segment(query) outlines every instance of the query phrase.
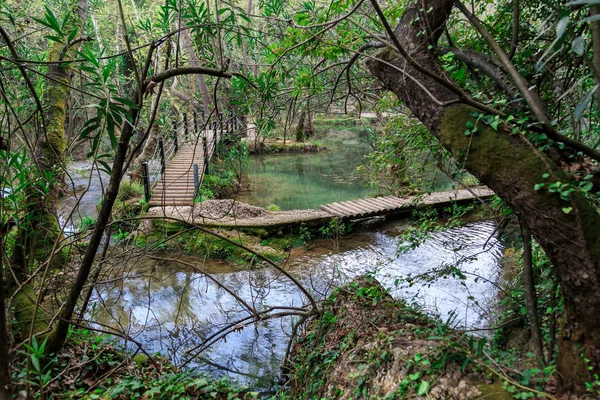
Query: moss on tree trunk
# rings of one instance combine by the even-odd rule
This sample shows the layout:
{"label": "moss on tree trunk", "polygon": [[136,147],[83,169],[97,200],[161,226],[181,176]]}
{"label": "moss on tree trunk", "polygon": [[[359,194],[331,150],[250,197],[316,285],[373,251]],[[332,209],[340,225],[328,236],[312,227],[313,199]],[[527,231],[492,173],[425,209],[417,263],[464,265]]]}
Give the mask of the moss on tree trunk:
{"label": "moss on tree trunk", "polygon": [[[510,127],[501,124],[496,131],[473,116],[481,112],[464,103],[464,99],[446,85],[414,67],[399,54],[388,49],[378,55],[389,64],[371,60],[366,63],[371,73],[395,94],[468,171],[497,193],[515,213],[544,249],[554,267],[563,292],[565,311],[559,346],[558,367],[560,390],[582,394],[586,392],[585,383],[600,372],[600,320],[597,316],[600,311],[600,217],[594,205],[579,190],[570,194],[568,200],[564,200],[556,193],[535,189],[536,184],[544,182],[544,176],[549,176],[547,183],[559,182],[570,183],[570,178],[552,160],[542,153],[521,134],[512,134]],[[430,49],[441,33],[454,4],[454,0],[427,0],[425,5],[408,7],[394,33],[398,40],[422,69],[444,77],[444,72],[436,57]],[[419,12],[419,6],[428,9],[426,22]],[[422,31],[433,31],[433,35],[422,35]],[[477,132],[471,129],[476,124]]]}

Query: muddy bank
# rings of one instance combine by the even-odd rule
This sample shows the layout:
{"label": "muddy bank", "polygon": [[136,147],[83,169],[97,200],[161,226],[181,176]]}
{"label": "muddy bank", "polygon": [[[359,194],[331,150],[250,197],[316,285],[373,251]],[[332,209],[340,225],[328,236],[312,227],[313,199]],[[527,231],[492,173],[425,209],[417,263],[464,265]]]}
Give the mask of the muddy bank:
{"label": "muddy bank", "polygon": [[477,363],[471,361],[473,355],[468,347],[463,348],[460,344],[463,339],[448,329],[400,300],[394,300],[378,281],[371,277],[363,276],[336,290],[325,303],[322,316],[308,324],[305,331],[295,343],[287,366],[290,379],[290,394],[292,398],[326,398],[339,399],[362,398],[415,398],[467,400],[476,398],[497,399],[513,399],[499,384],[487,378],[484,371]]}

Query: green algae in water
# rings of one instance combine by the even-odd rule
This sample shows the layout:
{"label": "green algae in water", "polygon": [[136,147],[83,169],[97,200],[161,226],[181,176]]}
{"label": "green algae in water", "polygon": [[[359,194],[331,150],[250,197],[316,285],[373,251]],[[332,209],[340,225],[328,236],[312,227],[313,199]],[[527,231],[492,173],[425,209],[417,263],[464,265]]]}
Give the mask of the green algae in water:
{"label": "green algae in water", "polygon": [[248,167],[248,182],[251,188],[249,193],[244,193],[237,197],[240,201],[263,207],[273,204],[279,206],[282,210],[305,209],[316,209],[320,205],[338,201],[352,200],[367,197],[370,193],[366,180],[356,169],[362,164],[363,157],[371,151],[367,143],[359,140],[356,135],[344,138],[329,138],[323,141],[328,150],[317,153],[305,153],[262,155],[252,157]]}

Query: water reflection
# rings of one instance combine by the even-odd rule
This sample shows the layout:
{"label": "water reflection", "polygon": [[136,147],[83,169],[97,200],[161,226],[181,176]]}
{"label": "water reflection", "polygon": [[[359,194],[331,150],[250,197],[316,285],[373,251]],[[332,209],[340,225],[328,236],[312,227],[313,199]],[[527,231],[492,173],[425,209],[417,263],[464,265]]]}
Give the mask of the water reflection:
{"label": "water reflection", "polygon": [[[370,270],[395,294],[416,302],[427,310],[444,318],[455,314],[458,326],[473,327],[486,325],[489,306],[496,293],[494,285],[498,274],[502,246],[494,237],[493,223],[479,223],[435,234],[422,246],[405,254],[397,255],[399,240],[395,235],[404,223],[398,222],[379,232],[363,233],[340,241],[338,251],[331,251],[331,241],[321,241],[310,251],[298,251],[286,267],[321,299],[332,287]],[[131,257],[130,262],[116,259],[114,263],[126,265],[131,276],[118,285],[106,283],[96,299],[95,319],[100,323],[128,331],[131,336],[142,343],[149,352],[159,351],[169,355],[177,364],[188,357],[187,351],[194,348],[227,324],[249,315],[234,297],[196,271],[183,268],[180,264],[142,257]],[[271,378],[276,375],[286,348],[292,322],[289,318],[263,321],[256,325],[231,334],[195,358],[192,366],[218,376],[225,374],[243,383],[259,388],[270,387]],[[259,310],[271,305],[302,306],[304,301],[298,289],[273,269],[239,270],[221,263],[208,263],[182,257],[213,273],[214,277]],[[449,277],[424,285],[396,284],[398,279],[422,274],[433,268],[448,264],[457,265],[468,274],[462,279]]]}
{"label": "water reflection", "polygon": [[358,140],[359,131],[355,132],[348,131],[344,136],[329,136],[322,139],[328,150],[317,153],[274,154],[253,156],[250,161],[247,172],[247,180],[250,186],[250,192],[241,194],[238,200],[251,204],[264,207],[274,203],[284,210],[301,209],[314,209],[323,204],[366,197],[369,193],[366,180],[356,169],[362,164],[363,157],[373,149],[364,141]]}

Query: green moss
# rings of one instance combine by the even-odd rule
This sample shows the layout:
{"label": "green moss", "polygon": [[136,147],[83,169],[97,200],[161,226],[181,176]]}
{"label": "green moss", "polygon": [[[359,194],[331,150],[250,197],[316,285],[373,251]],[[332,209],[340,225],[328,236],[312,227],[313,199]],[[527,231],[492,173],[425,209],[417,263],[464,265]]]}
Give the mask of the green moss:
{"label": "green moss", "polygon": [[149,359],[146,355],[140,354],[138,354],[134,356],[132,360],[136,365],[140,369],[147,365]]}
{"label": "green moss", "polygon": [[275,249],[283,251],[290,250],[288,249],[301,247],[304,243],[298,234],[287,234],[282,237],[270,237],[263,240],[261,244],[264,246],[269,246]]}
{"label": "green moss", "polygon": [[266,238],[269,236],[269,232],[266,229],[262,228],[240,228],[243,229],[243,232],[251,236],[256,236],[260,238]]}
{"label": "green moss", "polygon": [[[147,235],[141,235],[135,238],[135,242],[138,247],[147,248],[156,246],[161,249],[176,252],[183,252],[188,255],[211,259],[225,259],[233,262],[245,264],[255,260],[255,255],[229,242],[200,231],[185,232],[183,227],[176,230],[174,229],[167,234],[157,232]],[[283,252],[272,247],[260,246],[260,239],[254,236],[250,236],[239,232],[221,231],[220,234],[225,234],[238,244],[253,249],[257,249],[258,253],[274,261],[281,261],[284,257]]]}
{"label": "green moss", "polygon": [[[32,322],[34,314],[35,304],[37,296],[34,290],[30,286],[25,286],[21,291],[14,296],[13,304],[14,314],[16,320],[22,337],[28,337],[32,327]],[[33,334],[45,331],[47,329],[49,321],[47,316],[42,308],[38,308],[35,323],[33,326]]]}

